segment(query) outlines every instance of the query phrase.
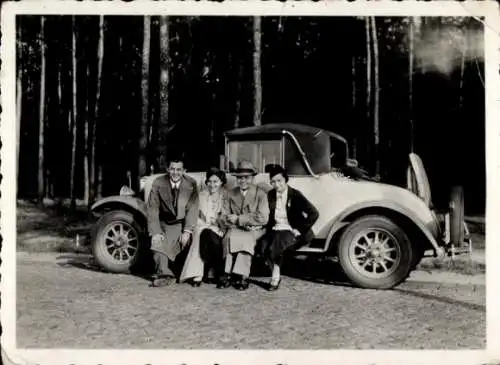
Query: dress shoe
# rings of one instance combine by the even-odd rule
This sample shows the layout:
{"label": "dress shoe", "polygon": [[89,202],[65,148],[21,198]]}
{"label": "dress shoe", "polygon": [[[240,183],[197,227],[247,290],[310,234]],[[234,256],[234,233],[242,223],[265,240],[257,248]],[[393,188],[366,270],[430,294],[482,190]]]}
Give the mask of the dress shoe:
{"label": "dress shoe", "polygon": [[216,287],[219,289],[223,289],[227,288],[231,286],[231,283],[228,276],[226,275],[224,275],[218,280],[217,285]]}
{"label": "dress shoe", "polygon": [[248,279],[243,278],[239,280],[234,284],[234,288],[241,291],[248,289],[249,285]]}
{"label": "dress shoe", "polygon": [[151,286],[154,287],[162,287],[170,285],[173,283],[174,283],[175,279],[174,277],[166,275],[155,275],[153,278]]}
{"label": "dress shoe", "polygon": [[269,285],[268,290],[269,291],[274,291],[278,290],[281,282],[281,276],[277,282],[277,283],[273,279]]}
{"label": "dress shoe", "polygon": [[200,287],[202,282],[203,281],[197,280],[192,280],[191,282],[191,286],[196,287]]}

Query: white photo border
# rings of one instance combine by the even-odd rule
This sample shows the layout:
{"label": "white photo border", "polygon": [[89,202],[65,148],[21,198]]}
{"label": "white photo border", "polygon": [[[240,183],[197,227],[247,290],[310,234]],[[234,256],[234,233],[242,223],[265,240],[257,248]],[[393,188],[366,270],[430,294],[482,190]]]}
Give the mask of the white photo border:
{"label": "white photo border", "polygon": [[[345,364],[433,364],[437,363],[468,364],[500,363],[500,265],[494,261],[500,257],[500,245],[496,242],[500,237],[500,115],[499,111],[500,95],[499,58],[500,34],[500,13],[498,4],[494,1],[468,1],[464,2],[442,1],[422,2],[412,1],[398,2],[385,0],[370,2],[325,1],[321,2],[231,1],[222,2],[166,1],[161,2],[147,1],[122,2],[118,1],[95,2],[51,1],[37,1],[3,2],[1,9],[1,97],[0,134],[2,145],[0,153],[2,175],[0,205],[0,227],[3,240],[0,289],[1,294],[2,354],[14,363],[31,364],[200,364],[303,364],[307,363],[330,364],[336,361]],[[381,350],[317,350],[78,350],[64,349],[28,350],[16,348],[16,181],[15,72],[16,68],[15,51],[15,16],[28,15],[188,15],[209,16],[213,15],[342,16],[468,16],[483,18],[485,32],[486,146],[487,195],[486,214],[486,264],[488,268],[486,277],[487,297],[487,348],[483,350],[448,350],[444,351],[410,350],[385,351]]]}

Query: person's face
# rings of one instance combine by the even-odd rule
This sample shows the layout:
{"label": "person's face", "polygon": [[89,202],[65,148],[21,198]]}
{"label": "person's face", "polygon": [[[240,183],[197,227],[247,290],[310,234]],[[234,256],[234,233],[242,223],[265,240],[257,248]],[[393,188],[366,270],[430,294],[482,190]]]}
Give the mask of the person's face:
{"label": "person's face", "polygon": [[248,188],[253,181],[253,176],[249,175],[246,175],[242,176],[238,176],[237,179],[238,186],[243,190],[249,189]]}
{"label": "person's face", "polygon": [[218,176],[214,175],[213,175],[208,179],[207,184],[207,186],[210,193],[213,193],[218,192],[222,185],[222,182]]}
{"label": "person's face", "polygon": [[278,192],[282,192],[286,189],[287,185],[287,184],[283,175],[279,174],[278,174],[274,176],[273,177],[270,182],[273,188]]}
{"label": "person's face", "polygon": [[182,177],[184,173],[184,167],[182,162],[171,162],[168,168],[168,172],[170,177],[173,182],[175,182],[179,181]]}

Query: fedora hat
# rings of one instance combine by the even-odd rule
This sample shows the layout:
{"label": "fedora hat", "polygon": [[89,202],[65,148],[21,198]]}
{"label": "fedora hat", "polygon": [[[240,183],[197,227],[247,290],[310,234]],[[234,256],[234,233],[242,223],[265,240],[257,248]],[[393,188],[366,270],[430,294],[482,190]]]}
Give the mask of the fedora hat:
{"label": "fedora hat", "polygon": [[239,162],[237,167],[233,174],[233,175],[238,176],[253,176],[257,175],[257,171],[253,165],[250,161],[242,161],[240,162]]}

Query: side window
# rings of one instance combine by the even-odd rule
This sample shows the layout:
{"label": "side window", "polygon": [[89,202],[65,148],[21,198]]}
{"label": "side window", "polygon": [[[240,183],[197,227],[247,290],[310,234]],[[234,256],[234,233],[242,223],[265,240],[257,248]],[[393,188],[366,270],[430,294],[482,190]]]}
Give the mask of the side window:
{"label": "side window", "polygon": [[237,166],[238,162],[245,160],[251,161],[260,173],[265,172],[265,166],[271,164],[283,164],[282,157],[282,142],[279,140],[271,140],[267,141],[234,141],[228,143],[229,151],[229,171],[234,170]]}

